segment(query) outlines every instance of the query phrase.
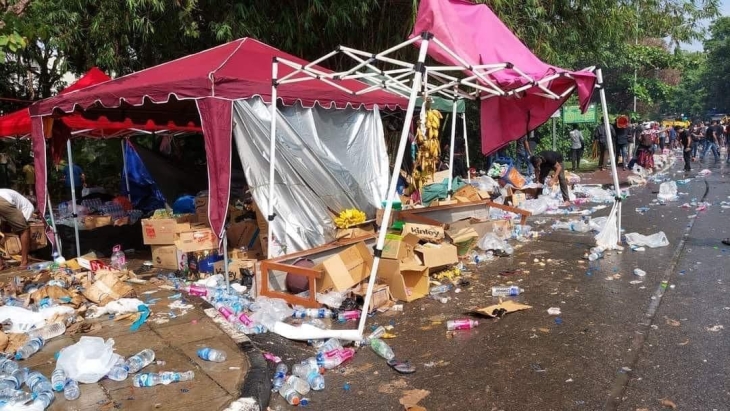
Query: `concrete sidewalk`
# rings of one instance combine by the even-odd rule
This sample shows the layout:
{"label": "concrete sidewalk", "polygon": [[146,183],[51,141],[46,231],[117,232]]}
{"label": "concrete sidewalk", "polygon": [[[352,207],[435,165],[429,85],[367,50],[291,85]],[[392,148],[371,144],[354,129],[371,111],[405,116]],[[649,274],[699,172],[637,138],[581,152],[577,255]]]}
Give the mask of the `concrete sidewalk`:
{"label": "concrete sidewalk", "polygon": [[[121,382],[104,379],[95,384],[81,384],[81,397],[75,401],[66,401],[62,394],[56,394],[56,401],[51,405],[50,410],[108,410],[116,409],[135,410],[223,410],[233,401],[243,396],[253,396],[256,388],[268,391],[266,365],[260,353],[253,349],[247,337],[239,333],[234,341],[210,316],[216,316],[214,309],[198,298],[188,298],[186,294],[173,290],[161,289],[159,285],[151,284],[135,285],[138,298],[148,304],[152,313],[146,323],[137,331],[130,331],[130,321],[112,319],[105,316],[96,320],[86,320],[83,324],[99,324],[90,332],[64,335],[49,341],[43,349],[22,364],[49,377],[55,367],[54,355],[63,348],[75,343],[84,335],[115,339],[115,352],[125,357],[131,356],[146,348],[154,349],[157,360],[143,370],[145,372],[194,370],[194,381],[144,388],[133,388],[132,376]],[[226,352],[227,360],[221,363],[206,362],[197,357],[196,352],[201,347],[217,348]]]}

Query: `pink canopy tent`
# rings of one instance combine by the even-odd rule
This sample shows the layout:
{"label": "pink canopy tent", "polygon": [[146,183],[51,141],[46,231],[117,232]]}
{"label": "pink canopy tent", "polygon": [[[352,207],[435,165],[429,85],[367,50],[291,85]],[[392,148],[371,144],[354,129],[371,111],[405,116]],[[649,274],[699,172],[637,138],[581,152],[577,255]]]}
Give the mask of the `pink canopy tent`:
{"label": "pink canopy tent", "polygon": [[[589,71],[571,71],[544,63],[527,48],[486,5],[477,5],[467,0],[421,0],[412,38],[419,37],[424,32],[429,32],[446,47],[436,44],[429,45],[428,54],[442,64],[474,66],[497,62],[508,62],[515,67],[493,72],[489,77],[501,89],[505,91],[518,89],[529,84],[530,79],[537,82],[548,77],[558,76],[544,86],[556,95],[561,96],[575,85],[582,111],[588,108],[595,85],[596,75]],[[559,99],[545,98],[543,88],[534,87],[505,98],[497,98],[491,95],[481,101],[481,115],[482,151],[487,154],[522,136],[546,122],[567,100],[570,93]]]}
{"label": "pink canopy tent", "polygon": [[[310,63],[253,39],[243,38],[188,56],[90,87],[36,103],[30,109],[33,121],[32,134],[35,155],[38,204],[45,204],[46,166],[45,134],[43,118],[60,116],[76,112],[91,120],[103,116],[112,121],[131,121],[144,124],[149,121],[166,125],[170,122],[185,125],[192,121],[200,125],[204,134],[209,178],[209,220],[215,233],[222,239],[230,192],[232,137],[232,101],[257,96],[271,103],[271,62],[276,58],[285,58],[303,66]],[[306,107],[318,104],[324,107],[344,108],[350,107],[371,109],[375,106],[393,109],[406,103],[403,98],[386,91],[361,95],[347,93],[324,84],[293,84],[279,88],[277,100],[289,105],[299,103]],[[365,89],[368,85],[355,80],[346,80],[348,87],[355,90]]]}

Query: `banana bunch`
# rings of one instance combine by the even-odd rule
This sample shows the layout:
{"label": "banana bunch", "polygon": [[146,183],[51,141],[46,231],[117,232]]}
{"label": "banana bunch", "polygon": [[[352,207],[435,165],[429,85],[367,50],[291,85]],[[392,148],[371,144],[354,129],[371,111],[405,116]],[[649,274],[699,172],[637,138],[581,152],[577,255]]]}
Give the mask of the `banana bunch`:
{"label": "banana bunch", "polygon": [[427,176],[433,175],[436,171],[436,166],[440,156],[440,145],[439,132],[442,115],[438,110],[432,110],[428,109],[426,113],[425,118],[416,130],[416,141],[418,148],[416,155],[416,165],[420,168],[420,172],[414,172],[415,189],[420,189]]}
{"label": "banana bunch", "polygon": [[337,228],[344,229],[356,225],[360,224],[366,221],[366,214],[358,209],[348,209],[341,211],[338,217],[336,217],[334,221]]}
{"label": "banana bunch", "polygon": [[428,139],[438,139],[438,131],[439,133],[441,119],[443,118],[442,114],[437,110],[428,110],[426,117],[426,127],[427,131]]}

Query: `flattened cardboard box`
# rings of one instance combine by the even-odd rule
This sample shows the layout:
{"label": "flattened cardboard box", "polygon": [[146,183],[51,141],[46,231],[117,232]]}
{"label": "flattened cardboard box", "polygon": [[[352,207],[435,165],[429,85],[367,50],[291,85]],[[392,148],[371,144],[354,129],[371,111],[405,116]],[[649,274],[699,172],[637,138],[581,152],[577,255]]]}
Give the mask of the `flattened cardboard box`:
{"label": "flattened cardboard box", "polygon": [[192,226],[190,230],[179,233],[178,238],[174,244],[180,250],[184,252],[190,252],[214,249],[218,249],[218,238],[213,232],[211,228],[199,225]]}
{"label": "flattened cardboard box", "polygon": [[420,245],[414,249],[424,266],[431,268],[436,268],[458,263],[457,248],[451,244],[444,243],[440,244],[430,244]]}
{"label": "flattened cardboard box", "polygon": [[[392,299],[390,291],[388,285],[382,284],[375,284],[373,290],[369,307],[369,312],[372,312],[382,307],[388,306]],[[367,284],[363,283],[360,287],[353,290],[353,294],[360,297],[364,299],[366,295],[367,291]]]}
{"label": "flattened cardboard box", "polygon": [[476,202],[481,201],[481,197],[479,194],[478,190],[474,187],[470,185],[466,185],[455,192],[454,195],[456,197],[462,197],[466,198],[471,202]]}
{"label": "flattened cardboard box", "polygon": [[380,279],[388,285],[391,295],[396,299],[401,301],[410,302],[425,297],[429,291],[429,268],[418,264],[412,261],[404,262],[397,260],[381,259],[378,268],[377,274]]}
{"label": "flattened cardboard box", "polygon": [[438,226],[423,224],[405,223],[403,230],[403,235],[411,234],[416,236],[421,239],[429,241],[439,241],[445,239],[445,234],[443,226]]}
{"label": "flattened cardboard box", "polygon": [[413,250],[420,240],[417,236],[411,234],[407,234],[404,236],[393,234],[387,234],[384,245],[382,254],[382,258],[401,260],[413,254]]}
{"label": "flattened cardboard box", "polygon": [[337,291],[345,291],[369,277],[373,262],[373,257],[368,248],[364,242],[360,242],[325,260],[321,263],[324,273],[322,280],[317,282],[317,291],[333,289]]}
{"label": "flattened cardboard box", "polygon": [[169,245],[174,244],[177,238],[177,234],[184,231],[190,230],[190,220],[195,217],[193,215],[178,218],[162,219],[142,219],[143,242],[147,245]]}

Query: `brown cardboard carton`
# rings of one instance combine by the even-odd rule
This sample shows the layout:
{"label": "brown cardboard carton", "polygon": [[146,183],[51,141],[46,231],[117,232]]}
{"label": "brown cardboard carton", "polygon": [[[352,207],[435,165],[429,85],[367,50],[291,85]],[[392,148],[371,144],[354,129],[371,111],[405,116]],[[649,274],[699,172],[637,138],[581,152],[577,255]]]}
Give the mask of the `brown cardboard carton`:
{"label": "brown cardboard carton", "polygon": [[390,259],[402,260],[412,254],[412,251],[418,243],[420,239],[416,236],[411,234],[407,234],[404,236],[393,234],[387,234],[383,248],[382,257]]}
{"label": "brown cardboard carton", "polygon": [[169,245],[174,244],[177,238],[177,234],[190,229],[190,221],[194,216],[186,216],[181,218],[159,219],[142,219],[142,227],[144,244],[149,245]]}
{"label": "brown cardboard carton", "polygon": [[337,229],[335,239],[345,239],[356,238],[374,234],[375,231],[372,223],[367,223],[362,225],[354,227],[343,229]]}
{"label": "brown cardboard carton", "polygon": [[226,233],[229,247],[234,248],[246,247],[248,249],[256,248],[257,244],[260,247],[259,238],[260,231],[256,221],[250,220],[230,224]]}
{"label": "brown cardboard carton", "polygon": [[164,246],[151,246],[153,267],[174,270],[185,270],[187,267],[187,253],[180,250],[174,245],[168,245]]}
{"label": "brown cardboard carton", "polygon": [[410,261],[406,262],[402,262],[397,260],[381,259],[379,263],[377,274],[379,278],[388,285],[391,295],[398,300],[409,302],[425,297],[429,291],[429,268]]}
{"label": "brown cardboard carton", "polygon": [[425,224],[406,223],[403,228],[403,235],[411,234],[416,236],[423,240],[432,241],[439,241],[445,238],[445,234],[443,226],[437,226]]}
{"label": "brown cardboard carton", "polygon": [[470,185],[465,185],[465,186],[456,191],[454,194],[455,197],[462,197],[466,198],[471,202],[476,202],[481,201],[481,197],[479,194],[478,190],[474,187]]}
{"label": "brown cardboard carton", "polygon": [[425,266],[429,268],[436,268],[458,263],[458,254],[457,249],[454,245],[445,243],[437,244],[428,243],[417,247],[415,249],[416,254],[423,264]]}
{"label": "brown cardboard carton", "polygon": [[[229,274],[229,278],[236,279],[242,279],[242,270],[248,270],[255,275],[256,267],[256,260],[247,259],[245,260],[229,260],[228,270]],[[214,263],[214,274],[224,274],[224,261],[218,261]]]}
{"label": "brown cardboard carton", "polygon": [[447,237],[451,240],[452,244],[456,246],[458,255],[461,256],[466,255],[476,244],[480,237],[476,230],[470,226],[460,227],[455,228],[451,227],[446,232]]}
{"label": "brown cardboard carton", "polygon": [[[369,312],[373,312],[379,308],[387,306],[391,302],[392,298],[389,290],[389,286],[384,284],[375,284],[373,290],[370,301],[369,308]],[[353,294],[364,299],[367,291],[367,283],[362,283],[359,287],[353,290]]]}
{"label": "brown cardboard carton", "polygon": [[174,243],[178,249],[184,252],[191,252],[209,250],[218,248],[218,238],[213,232],[211,228],[200,225],[195,225],[190,227],[190,230],[179,233],[178,238]]}
{"label": "brown cardboard carton", "polygon": [[29,224],[30,232],[30,250],[32,251],[37,250],[46,246],[47,244],[47,238],[45,234],[45,225],[42,223],[38,223],[34,222]]}
{"label": "brown cardboard carton", "polygon": [[322,280],[317,282],[317,291],[333,289],[337,291],[344,291],[361,282],[369,277],[373,262],[373,257],[365,243],[361,242],[348,248],[341,252],[325,260],[321,263],[324,273]]}

